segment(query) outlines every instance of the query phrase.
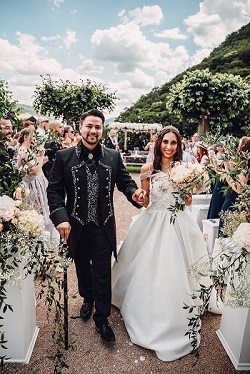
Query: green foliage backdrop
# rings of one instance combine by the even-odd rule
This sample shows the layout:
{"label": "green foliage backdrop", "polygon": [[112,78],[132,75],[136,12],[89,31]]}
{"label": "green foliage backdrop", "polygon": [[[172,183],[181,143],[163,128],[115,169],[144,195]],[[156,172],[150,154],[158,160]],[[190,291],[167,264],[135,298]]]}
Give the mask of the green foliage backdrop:
{"label": "green foliage backdrop", "polygon": [[167,97],[167,108],[170,113],[175,113],[181,121],[185,122],[194,133],[197,127],[197,123],[199,120],[198,132],[203,134],[211,130],[231,129],[231,119],[236,117],[238,113],[248,108],[249,102],[249,85],[239,76],[235,76],[231,74],[211,73],[208,68],[204,70],[195,70],[184,75],[183,79],[170,87],[169,93]]}
{"label": "green foliage backdrop", "polygon": [[86,111],[93,108],[101,110],[107,109],[109,112],[113,110],[115,106],[114,101],[116,98],[116,93],[108,93],[108,86],[101,84],[97,85],[96,83],[89,80],[85,83],[81,80],[79,84],[61,80],[54,82],[48,74],[46,77],[42,77],[42,84],[36,86],[33,105],[34,109],[42,115],[53,116],[56,118],[61,118],[69,124],[72,122],[78,123],[81,114]]}

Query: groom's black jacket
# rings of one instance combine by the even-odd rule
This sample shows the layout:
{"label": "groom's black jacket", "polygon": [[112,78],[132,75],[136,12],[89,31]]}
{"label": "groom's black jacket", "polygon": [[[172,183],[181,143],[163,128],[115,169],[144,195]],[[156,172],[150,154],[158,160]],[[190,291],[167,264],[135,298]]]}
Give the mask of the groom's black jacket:
{"label": "groom's black jacket", "polygon": [[[86,165],[81,155],[81,140],[76,146],[60,150],[56,154],[56,158],[52,167],[47,192],[48,199],[50,210],[50,217],[55,226],[65,221],[70,222],[72,229],[68,240],[69,250],[69,256],[74,259],[74,253],[78,244],[81,235],[82,227],[86,224],[87,214],[87,180]],[[105,147],[101,147],[101,155],[97,165],[99,177],[99,201],[103,223],[116,257],[116,229],[113,202],[113,194],[115,185],[127,198],[132,204],[139,208],[141,207],[132,200],[132,195],[138,187],[127,171],[123,163],[119,152]]]}

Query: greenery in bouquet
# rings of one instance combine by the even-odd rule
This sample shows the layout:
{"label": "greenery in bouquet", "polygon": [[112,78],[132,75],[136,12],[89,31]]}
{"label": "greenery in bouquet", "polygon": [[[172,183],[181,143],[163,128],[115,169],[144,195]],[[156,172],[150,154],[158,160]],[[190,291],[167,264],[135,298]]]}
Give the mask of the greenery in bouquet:
{"label": "greenery in bouquet", "polygon": [[[63,321],[63,305],[61,304],[63,288],[63,283],[62,274],[59,270],[67,269],[71,262],[67,257],[66,249],[58,242],[60,241],[51,239],[49,233],[45,231],[44,220],[37,207],[36,200],[30,191],[22,187],[18,187],[14,194],[14,198],[4,195],[0,197],[0,319],[4,321],[4,315],[8,310],[13,311],[12,307],[7,300],[8,289],[16,285],[20,278],[21,272],[25,278],[29,274],[33,274],[41,288],[38,294],[39,299],[45,295],[45,303],[48,308],[48,319],[50,316],[50,312],[53,310],[55,314],[55,328],[52,334],[59,347],[57,348],[58,352],[62,348],[64,328]],[[6,350],[7,338],[4,333],[4,323],[0,324],[0,346]],[[59,366],[65,366],[63,355],[56,353],[57,360],[60,361]],[[4,356],[0,358],[2,363],[8,358]],[[22,273],[19,269],[21,265]]]}
{"label": "greenery in bouquet", "polygon": [[209,176],[204,167],[198,163],[184,162],[174,162],[171,167],[168,176],[171,185],[173,190],[172,194],[176,202],[170,206],[169,209],[171,213],[170,223],[174,223],[177,216],[178,211],[183,211],[185,207],[185,202],[192,194],[204,192],[208,192],[210,184]]}
{"label": "greenery in bouquet", "polygon": [[[232,211],[224,212],[222,216],[223,222],[223,233],[224,237],[219,238],[220,251],[213,251],[213,258],[211,259],[207,256],[202,258],[197,262],[191,266],[190,272],[200,283],[200,289],[190,296],[194,299],[198,298],[202,301],[196,316],[189,319],[189,330],[187,333],[192,341],[191,344],[193,348],[192,352],[197,352],[197,342],[196,335],[201,317],[207,309],[209,304],[210,298],[213,290],[216,289],[217,300],[222,300],[224,304],[233,308],[250,308],[250,280],[249,278],[250,270],[249,266],[250,262],[250,216],[249,212],[250,202],[250,189],[248,186],[245,191],[238,197]],[[212,280],[209,286],[202,285],[202,277],[208,277]],[[192,311],[192,306],[184,304],[184,308]]]}

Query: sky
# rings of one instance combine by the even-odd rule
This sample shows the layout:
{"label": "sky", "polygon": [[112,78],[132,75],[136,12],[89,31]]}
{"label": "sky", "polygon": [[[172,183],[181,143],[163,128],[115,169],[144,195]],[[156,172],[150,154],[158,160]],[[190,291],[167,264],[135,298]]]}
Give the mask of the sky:
{"label": "sky", "polygon": [[8,82],[9,89],[19,104],[32,105],[35,86],[42,84],[42,76],[50,75],[53,80],[68,80],[72,83],[89,80],[107,86],[108,92],[116,92],[117,99],[115,110],[111,113],[105,112],[106,118],[117,117],[121,111],[135,103],[141,96],[147,94],[155,87],[159,87],[190,67],[200,62],[232,32],[237,30],[250,21],[250,0],[144,0],[0,0],[0,79]]}

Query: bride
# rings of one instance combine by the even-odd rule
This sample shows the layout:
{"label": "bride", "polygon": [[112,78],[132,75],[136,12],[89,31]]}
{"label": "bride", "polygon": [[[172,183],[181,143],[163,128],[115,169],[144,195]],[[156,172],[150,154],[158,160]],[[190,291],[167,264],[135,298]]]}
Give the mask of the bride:
{"label": "bride", "polygon": [[[200,288],[198,283],[189,275],[189,266],[207,253],[204,240],[198,226],[193,219],[188,209],[178,212],[174,224],[169,222],[171,214],[168,209],[174,202],[171,188],[167,178],[172,162],[182,160],[182,142],[178,130],[172,126],[168,126],[161,131],[155,143],[155,156],[154,161],[143,165],[141,171],[141,188],[146,191],[145,208],[133,224],[120,250],[118,257],[118,262],[114,264],[112,276],[112,303],[120,309],[127,330],[132,342],[141,346],[155,351],[158,358],[164,361],[171,361],[187,355],[191,350],[190,339],[185,334],[188,330],[188,319],[197,313],[197,300],[192,300],[190,296],[194,291]],[[194,306],[193,314],[182,308],[185,304]],[[190,205],[192,201],[191,196],[185,204]],[[201,338],[197,333],[198,346]]]}

